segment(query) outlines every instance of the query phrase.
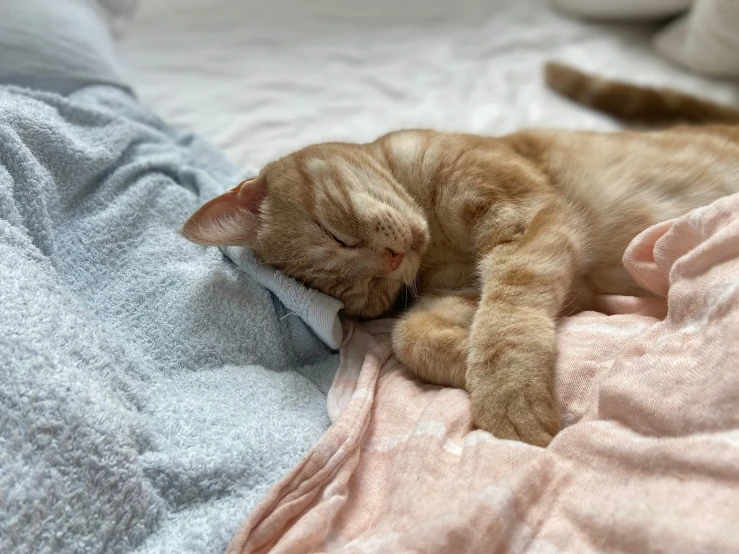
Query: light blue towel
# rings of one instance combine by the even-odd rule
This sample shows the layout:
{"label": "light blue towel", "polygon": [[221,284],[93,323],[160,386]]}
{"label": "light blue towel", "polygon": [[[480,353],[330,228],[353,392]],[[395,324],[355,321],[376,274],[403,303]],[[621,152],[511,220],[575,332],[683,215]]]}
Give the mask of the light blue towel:
{"label": "light blue towel", "polygon": [[[177,233],[183,222],[200,204],[244,177],[218,153],[192,136],[169,129],[120,88],[94,85],[65,96],[0,86],[0,392],[0,552],[221,552],[240,522],[273,482],[286,473],[328,427],[325,397],[339,358],[298,318],[289,315],[316,302],[295,294],[295,282],[284,290],[290,310],[260,284],[269,278],[247,276],[217,250],[191,244]],[[318,329],[331,327],[331,317],[323,313]],[[324,340],[337,342],[336,332],[325,331]]]}
{"label": "light blue towel", "polygon": [[0,390],[0,552],[178,552],[221,552],[240,522],[273,482],[286,473],[329,426],[325,397],[339,357],[257,281],[240,270],[217,249],[207,249],[188,242],[177,233],[181,224],[203,202],[242,177],[221,155],[192,136],[169,129],[118,88],[97,86],[82,89],[67,97],[0,86]]}
{"label": "light blue towel", "polygon": [[275,481],[292,468],[329,425],[325,400],[339,357],[325,344],[338,345],[337,302],[312,291],[235,251],[232,263],[219,249],[198,247],[179,236],[178,230],[194,209],[244,178],[219,152],[188,134],[171,130],[128,95],[103,14],[124,15],[131,0],[3,0],[0,4],[0,81],[54,91],[38,92],[0,85],[0,553],[221,553],[241,521]]}

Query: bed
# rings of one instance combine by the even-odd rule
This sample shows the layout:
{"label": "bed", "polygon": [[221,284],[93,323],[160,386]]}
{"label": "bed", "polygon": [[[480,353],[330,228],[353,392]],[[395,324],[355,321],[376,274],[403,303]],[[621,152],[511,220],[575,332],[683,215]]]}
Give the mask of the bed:
{"label": "bed", "polygon": [[[92,462],[83,478],[134,510],[100,511],[103,524],[79,523],[63,511],[30,510],[17,523],[62,529],[79,538],[85,525],[101,528],[92,541],[65,545],[66,551],[230,552],[450,552],[671,551],[731,551],[739,539],[728,523],[739,518],[736,422],[731,407],[739,395],[738,379],[729,378],[713,391],[722,426],[712,418],[697,438],[680,427],[628,425],[628,411],[639,403],[618,402],[633,384],[629,372],[641,374],[643,387],[663,385],[645,366],[633,365],[663,337],[679,344],[689,317],[661,327],[667,305],[614,304],[612,316],[590,313],[565,322],[560,339],[567,371],[559,371],[557,387],[565,405],[563,437],[551,453],[473,432],[464,392],[418,384],[393,360],[387,345],[388,322],[362,326],[344,321],[340,356],[319,341],[278,298],[246,281],[233,264],[219,265],[223,254],[212,250],[196,265],[185,264],[195,252],[174,239],[174,220],[182,220],[197,198],[191,194],[158,229],[173,244],[166,253],[172,271],[138,276],[139,282],[185,291],[188,301],[170,314],[187,322],[188,336],[167,328],[139,328],[135,319],[105,321],[127,337],[119,345],[125,359],[148,362],[155,372],[126,392],[112,424],[100,424],[99,435],[117,437],[144,422],[110,467],[124,467],[112,484],[100,481]],[[197,134],[222,150],[235,167],[210,176],[204,194],[214,194],[278,156],[315,141],[365,141],[395,128],[422,127],[496,135],[532,126],[611,130],[616,123],[564,101],[542,87],[542,62],[552,58],[636,82],[670,85],[717,100],[732,101],[737,89],[727,82],[711,82],[666,63],[650,46],[655,26],[590,24],[561,16],[540,0],[377,1],[142,0],[134,21],[120,21],[118,50],[137,97],[177,132],[152,119],[148,124],[179,145],[206,149],[211,159],[221,155],[194,139]],[[691,219],[640,237],[629,258],[630,267],[658,294],[668,296],[670,271],[686,238],[719,250],[737,237],[735,198]],[[737,252],[730,251],[723,271],[694,285],[695,295],[734,289]],[[249,363],[240,336],[255,336],[254,319],[280,338],[257,345],[259,363]],[[675,362],[729,369],[736,343],[719,360],[692,350]],[[728,345],[739,308],[734,295],[712,339]],[[169,158],[161,170],[185,182],[199,179],[203,169]],[[705,511],[693,535],[681,533],[681,525],[701,502]],[[611,450],[612,427],[600,427],[603,412],[625,432]],[[29,474],[18,487],[26,491],[54,476]],[[716,454],[715,459],[678,457],[692,448]],[[87,490],[74,490],[80,513],[95,512],[82,504]],[[139,301],[152,316],[169,305]],[[651,443],[655,429],[677,442]],[[640,461],[638,476],[629,471],[629,452]],[[228,316],[212,319],[214,300]],[[103,300],[92,292],[88,308],[93,311]],[[103,286],[93,281],[72,285],[85,290]],[[92,404],[105,411],[109,397],[103,395]],[[624,465],[605,479],[614,459]],[[635,490],[634,504],[617,501]],[[44,535],[38,544],[55,545],[61,544]],[[663,518],[651,510],[673,506]],[[689,387],[672,395],[699,394]],[[643,404],[656,405],[651,397],[638,397]],[[72,494],[55,488],[47,496]],[[404,413],[392,422],[383,414]],[[579,506],[577,494],[591,495]]]}
{"label": "bed", "polygon": [[[654,51],[650,40],[657,26],[647,24],[615,25],[585,23],[554,13],[546,2],[493,0],[376,2],[303,2],[286,0],[268,3],[220,0],[180,2],[176,11],[168,2],[143,2],[139,17],[119,46],[142,100],[169,122],[194,131],[223,149],[230,159],[250,173],[276,157],[310,143],[333,140],[365,141],[392,129],[422,127],[496,135],[532,125],[614,130],[614,122],[561,100],[542,87],[541,68],[544,60],[559,59],[608,75],[643,83],[669,85],[719,100],[730,101],[736,92],[731,84],[706,80],[672,65]],[[296,498],[289,494],[316,475],[292,476],[280,485],[286,497],[263,504],[242,530],[242,542],[235,541],[233,548],[256,549],[265,527],[280,537],[274,550],[321,551],[328,543],[301,542],[315,530],[293,529],[298,539],[286,540],[290,527],[273,530],[285,523],[270,513]],[[375,533],[365,533],[354,548],[337,540],[348,552],[355,548],[400,551],[402,543],[394,542],[378,517]],[[550,543],[522,539],[522,550],[546,549]],[[335,533],[340,518],[322,522]],[[581,417],[578,406],[567,423],[573,423]],[[302,515],[309,521],[317,515],[309,510]],[[392,431],[412,436],[413,430]],[[575,540],[569,547],[586,548]]]}
{"label": "bed", "polygon": [[[651,38],[657,26],[590,24],[563,17],[538,0],[437,2],[240,2],[219,0],[181,3],[176,11],[165,2],[145,2],[139,18],[120,46],[141,98],[167,120],[199,133],[223,149],[232,161],[251,172],[273,158],[310,143],[333,140],[365,141],[392,129],[422,127],[495,135],[534,125],[607,130],[616,128],[614,122],[559,99],[542,87],[541,68],[545,59],[565,60],[584,68],[637,82],[673,86],[719,100],[731,101],[736,90],[731,84],[707,81],[667,63],[652,49]],[[340,376],[349,392],[335,382],[329,401],[334,427],[311,452],[312,469],[305,460],[275,487],[242,527],[231,545],[232,552],[359,551],[462,551],[538,551],[618,549],[648,551],[660,548],[652,542],[659,532],[629,545],[626,530],[635,521],[604,505],[604,517],[590,519],[593,526],[611,517],[612,533],[603,532],[600,546],[587,538],[586,523],[588,509],[576,510],[562,501],[557,511],[542,487],[514,483],[547,462],[543,457],[521,469],[435,484],[411,486],[380,454],[388,441],[402,443],[392,463],[434,473],[411,462],[415,457],[441,456],[456,448],[462,458],[498,457],[502,465],[526,458],[526,449],[471,446],[476,440],[451,431],[470,424],[464,415],[450,415],[440,430],[424,419],[420,406],[404,425],[382,429],[381,415],[359,409],[355,391],[369,385],[390,411],[402,409],[403,402],[392,395],[393,386],[402,389],[428,411],[455,412],[454,403],[440,396],[428,401],[419,387],[376,361],[387,353],[359,329],[341,353],[346,360],[353,348],[373,353],[358,370],[341,367]],[[577,335],[583,325],[606,325],[594,316],[592,320],[579,320],[561,331],[570,366],[598,381],[613,361],[608,355],[594,360],[574,348],[575,344],[609,345],[613,353],[623,346],[623,337],[635,337],[654,320],[619,320],[605,336]],[[597,394],[579,376],[563,372],[558,385],[566,400],[565,425],[582,420],[597,403]],[[487,518],[513,521],[507,529],[490,523],[487,531],[508,536],[507,541],[459,540],[480,535],[469,524]],[[483,491],[477,495],[458,495],[452,508],[430,507],[418,495],[452,494],[457,487]],[[714,537],[706,527],[705,542],[684,543],[688,550],[710,545],[728,547],[737,536]],[[548,528],[544,512],[531,505],[530,495],[538,495],[556,514]],[[410,502],[430,519],[408,518],[395,502]],[[608,483],[615,488],[630,478],[639,485],[639,478],[626,472]],[[365,421],[370,431],[347,428],[350,419]],[[457,475],[464,462],[449,462],[448,471]],[[586,487],[607,486],[584,477],[579,485]],[[483,487],[489,481],[508,483],[513,493],[503,487]],[[655,489],[655,506],[671,501]],[[338,463],[337,452],[354,452]],[[555,479],[569,479],[564,469]],[[457,514],[472,509],[466,520]],[[596,457],[580,463],[598,463]]]}

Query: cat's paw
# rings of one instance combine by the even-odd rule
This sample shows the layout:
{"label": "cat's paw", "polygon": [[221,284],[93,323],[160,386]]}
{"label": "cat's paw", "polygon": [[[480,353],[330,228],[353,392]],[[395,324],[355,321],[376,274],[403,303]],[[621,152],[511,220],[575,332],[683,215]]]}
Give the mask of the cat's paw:
{"label": "cat's paw", "polygon": [[503,310],[478,312],[470,333],[470,347],[466,375],[466,380],[471,399],[474,423],[480,428],[489,431],[498,438],[517,440],[540,446],[547,446],[559,429],[559,408],[554,387],[554,380],[556,361],[556,337],[554,320],[536,309],[519,308],[506,314]]}
{"label": "cat's paw", "polygon": [[438,385],[465,388],[466,361],[468,353],[469,326],[473,318],[476,307],[475,297],[451,294],[423,298],[399,319],[392,332],[392,342],[395,355],[412,373],[427,382]]}
{"label": "cat's paw", "polygon": [[479,391],[471,393],[473,419],[476,426],[491,433],[498,438],[522,441],[533,445],[546,447],[560,429],[560,417],[558,404],[554,395],[543,390],[519,390],[507,388],[484,394]]}

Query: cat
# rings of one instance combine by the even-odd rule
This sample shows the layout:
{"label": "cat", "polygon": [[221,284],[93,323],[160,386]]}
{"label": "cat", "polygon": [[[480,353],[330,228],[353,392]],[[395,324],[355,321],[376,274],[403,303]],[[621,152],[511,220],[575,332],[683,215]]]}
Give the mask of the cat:
{"label": "cat", "polygon": [[[525,130],[497,138],[419,130],[394,131],[368,144],[332,143],[309,146],[265,166],[259,175],[205,204],[187,221],[182,232],[190,240],[202,245],[250,247],[265,261],[309,285],[343,301],[347,315],[372,319],[387,312],[407,287],[416,287],[419,300],[400,317],[391,334],[394,353],[416,376],[431,383],[466,389],[470,395],[474,423],[498,437],[546,446],[560,429],[560,414],[553,386],[556,353],[555,328],[558,317],[594,307],[598,294],[648,295],[624,270],[621,259],[628,244],[641,231],[658,222],[674,218],[725,195],[739,191],[739,126],[716,124],[646,132],[626,131],[607,133],[554,130]],[[602,79],[559,64],[546,65],[546,81],[554,90],[581,103],[628,120],[650,122],[739,122],[739,111],[668,90],[662,91]]]}

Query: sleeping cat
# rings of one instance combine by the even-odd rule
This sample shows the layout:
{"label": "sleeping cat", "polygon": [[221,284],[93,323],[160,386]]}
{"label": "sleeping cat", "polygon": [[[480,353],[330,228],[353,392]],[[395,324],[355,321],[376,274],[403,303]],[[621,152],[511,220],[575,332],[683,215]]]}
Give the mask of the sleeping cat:
{"label": "sleeping cat", "polygon": [[531,129],[496,138],[420,130],[395,131],[367,144],[332,143],[310,146],[267,165],[258,175],[201,207],[184,225],[183,235],[198,244],[249,246],[264,260],[309,285],[343,300],[348,315],[374,318],[389,310],[405,287],[415,287],[420,298],[395,325],[392,339],[396,356],[419,377],[432,383],[464,388],[470,393],[475,424],[499,437],[546,446],[559,429],[559,410],[552,383],[555,360],[555,323],[560,316],[593,307],[597,294],[646,295],[621,265],[624,251],[634,236],[652,224],[678,216],[739,189],[739,112],[672,91],[647,89],[600,79],[557,64],[547,65],[547,84],[570,98],[622,118],[653,123],[678,120],[732,122],[736,125],[682,126],[664,131],[602,133]]}

